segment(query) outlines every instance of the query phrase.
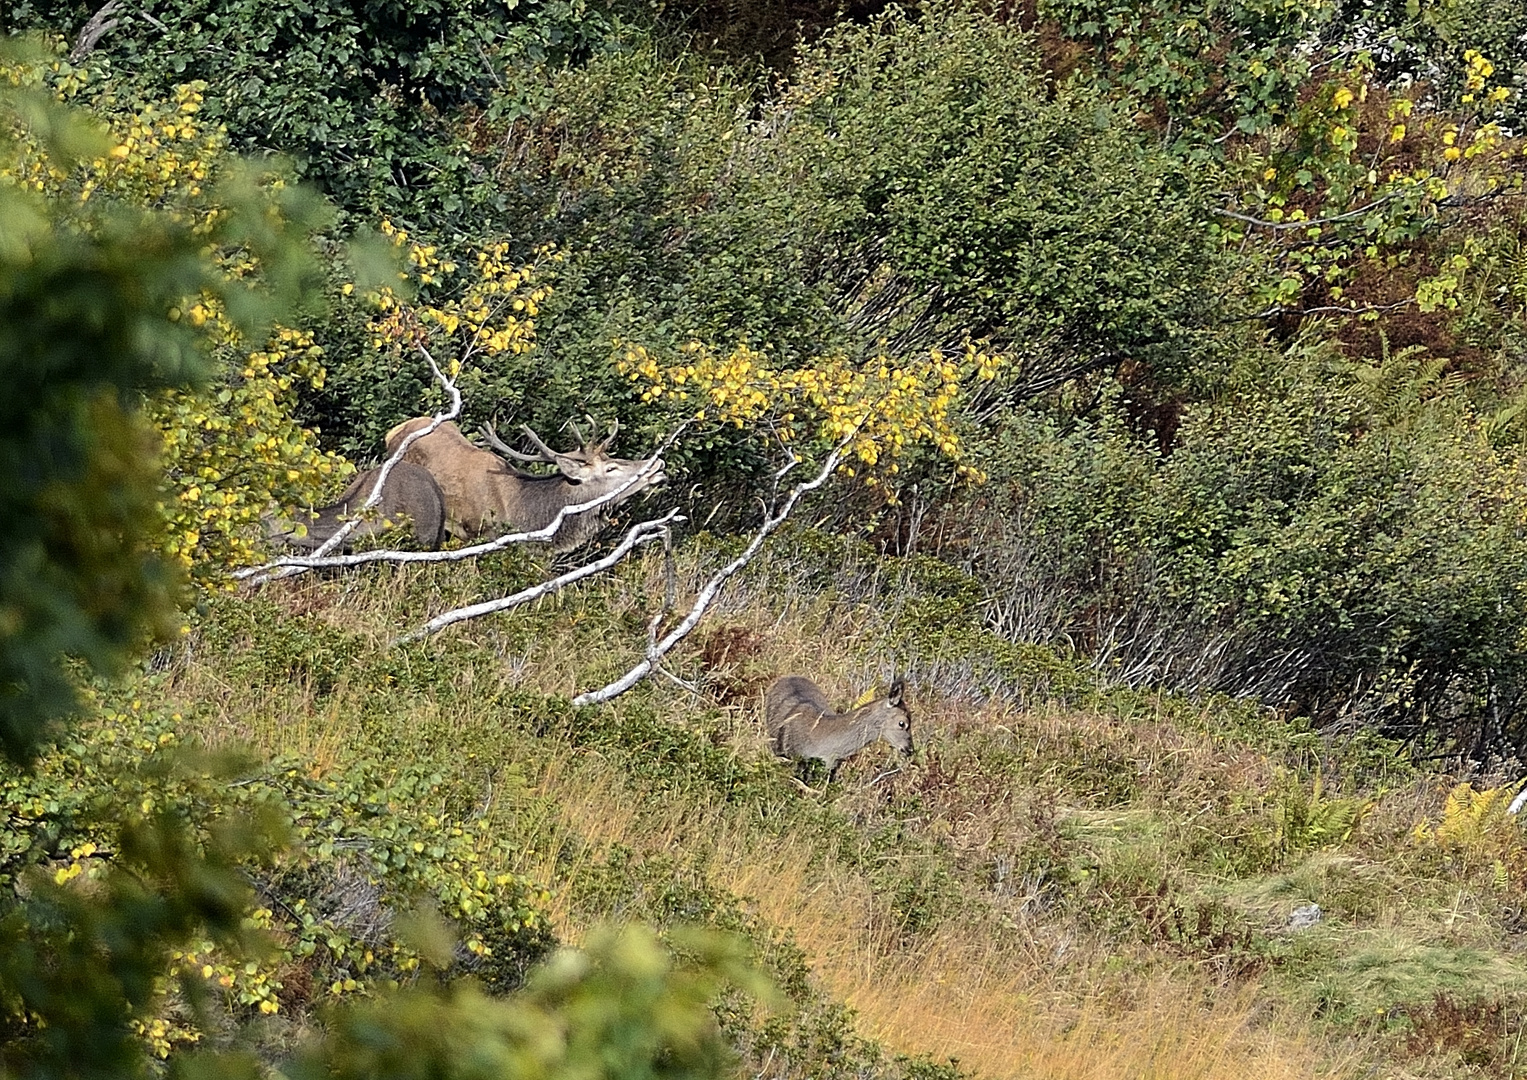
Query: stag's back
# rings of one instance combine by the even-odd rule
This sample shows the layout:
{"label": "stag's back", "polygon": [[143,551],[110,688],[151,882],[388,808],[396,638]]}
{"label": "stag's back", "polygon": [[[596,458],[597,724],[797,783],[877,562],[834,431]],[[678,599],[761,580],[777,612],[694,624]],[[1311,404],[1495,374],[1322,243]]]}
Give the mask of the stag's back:
{"label": "stag's back", "polygon": [[[520,523],[511,516],[517,479],[509,468],[496,454],[472,445],[453,422],[447,422],[409,446],[403,460],[424,468],[433,476],[444,496],[446,528],[454,536],[478,538],[498,523]],[[427,416],[409,420],[387,432],[386,446],[389,456],[403,438],[432,422]]]}

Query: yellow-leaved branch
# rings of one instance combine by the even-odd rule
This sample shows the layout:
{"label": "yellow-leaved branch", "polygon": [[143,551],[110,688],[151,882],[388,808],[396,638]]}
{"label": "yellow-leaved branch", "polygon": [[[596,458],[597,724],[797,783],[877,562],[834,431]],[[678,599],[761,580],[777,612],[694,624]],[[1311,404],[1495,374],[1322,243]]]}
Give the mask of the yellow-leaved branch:
{"label": "yellow-leaved branch", "polygon": [[[899,471],[899,461],[912,446],[926,446],[954,462],[959,475],[980,480],[980,472],[964,460],[964,446],[956,427],[956,407],[965,385],[972,380],[990,381],[1009,362],[1003,355],[988,353],[969,343],[958,356],[936,350],[908,359],[881,355],[866,361],[852,361],[844,357],[823,357],[804,367],[779,367],[767,353],[742,344],[725,353],[701,342],[690,342],[672,360],[663,360],[641,344],[624,343],[616,365],[625,376],[642,386],[642,401],[670,401],[693,418],[768,431],[787,445],[813,439],[832,445],[847,441],[846,460],[856,463],[871,484]],[[850,463],[844,469],[852,476],[857,467]]]}
{"label": "yellow-leaved branch", "polygon": [[[406,231],[385,220],[380,228],[405,258],[408,269],[398,274],[403,280],[411,279],[426,297],[411,305],[390,287],[382,287],[369,295],[378,312],[370,325],[374,349],[421,345],[443,352],[442,346],[449,345],[450,357],[445,363],[445,373],[455,377],[474,354],[524,353],[535,346],[534,319],[551,288],[537,279],[537,265],[512,263],[507,243],[492,244],[476,252],[470,273],[464,273],[455,263],[441,256],[434,246],[413,242]],[[547,251],[547,258],[554,262],[558,256]],[[454,294],[438,298],[430,294]]]}
{"label": "yellow-leaved branch", "polygon": [[[217,360],[214,378],[203,389],[162,391],[146,401],[146,415],[159,432],[164,481],[165,554],[203,587],[228,587],[227,570],[259,560],[260,519],[272,507],[312,504],[333,475],[354,471],[342,457],[320,449],[317,434],[294,419],[299,387],[324,385],[323,351],[308,330],[276,326],[263,342],[247,341],[216,300],[206,295],[185,297],[185,303],[164,313],[173,321],[185,320],[200,333],[206,352]],[[219,170],[233,161],[224,129],[201,122],[202,84],[177,86],[169,101],[126,101],[93,92],[88,71],[55,59],[0,64],[0,81],[50,94],[63,103],[86,104],[103,129],[105,152],[67,167],[52,159],[46,145],[30,131],[18,128],[6,145],[15,149],[0,161],[0,181],[35,191],[52,204],[62,221],[71,222],[70,209],[103,200],[161,212],[200,234],[211,234],[226,212],[211,192]],[[241,248],[211,252],[227,279],[243,278],[259,270],[250,254]],[[263,182],[274,189],[285,182],[271,175]],[[74,225],[89,228],[83,216]]]}

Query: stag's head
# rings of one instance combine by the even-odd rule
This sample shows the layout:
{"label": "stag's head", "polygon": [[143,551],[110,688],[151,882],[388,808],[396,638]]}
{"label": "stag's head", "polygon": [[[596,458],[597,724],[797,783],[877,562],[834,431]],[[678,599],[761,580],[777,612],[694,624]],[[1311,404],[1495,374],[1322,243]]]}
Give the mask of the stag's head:
{"label": "stag's head", "polygon": [[490,425],[483,427],[483,435],[498,452],[514,460],[554,465],[568,483],[580,486],[579,500],[590,499],[623,488],[621,501],[647,488],[666,482],[665,463],[662,458],[628,459],[611,456],[608,451],[618,432],[618,420],[602,440],[595,442],[585,437],[576,424],[570,425],[580,444],[580,449],[564,453],[552,450],[527,424],[521,428],[538,452],[532,455],[519,452],[503,444]]}

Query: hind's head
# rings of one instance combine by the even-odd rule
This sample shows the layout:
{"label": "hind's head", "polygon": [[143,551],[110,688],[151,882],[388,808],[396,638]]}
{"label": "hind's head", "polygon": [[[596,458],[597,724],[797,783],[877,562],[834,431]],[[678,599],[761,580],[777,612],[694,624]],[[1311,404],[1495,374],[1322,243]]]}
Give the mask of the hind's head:
{"label": "hind's head", "polygon": [[912,719],[910,708],[906,700],[906,686],[903,678],[899,675],[893,682],[887,696],[874,703],[881,738],[908,756],[913,752]]}

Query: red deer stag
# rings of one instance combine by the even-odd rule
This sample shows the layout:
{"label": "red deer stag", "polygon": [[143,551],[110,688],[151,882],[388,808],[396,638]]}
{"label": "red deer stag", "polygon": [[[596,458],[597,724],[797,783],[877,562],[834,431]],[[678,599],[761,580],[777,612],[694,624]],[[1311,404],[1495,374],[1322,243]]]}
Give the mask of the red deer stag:
{"label": "red deer stag", "polygon": [[[554,551],[567,552],[591,540],[603,527],[614,504],[666,479],[662,458],[632,460],[612,457],[606,453],[618,430],[618,422],[602,442],[591,444],[574,428],[583,447],[567,454],[552,451],[527,425],[521,428],[539,452],[530,456],[507,447],[488,424],[482,433],[498,454],[475,446],[449,421],[411,445],[403,459],[430,470],[444,494],[447,530],[454,536],[472,540],[508,529],[531,531],[548,527],[564,507],[587,502],[634,482],[612,503],[565,518],[550,543]],[[390,454],[405,437],[433,421],[422,416],[402,423],[388,432],[386,442]],[[517,461],[555,465],[557,471],[544,475],[526,473],[510,465],[500,455]]]}
{"label": "red deer stag", "polygon": [[[445,536],[445,503],[441,488],[428,470],[401,460],[389,471],[380,501],[370,512],[372,516],[358,525],[347,538],[347,542],[377,535],[405,515],[409,520],[414,541],[427,551],[439,548]],[[306,537],[284,532],[278,538],[296,548],[311,550],[320,546],[336,532],[345,520],[357,513],[370,496],[380,468],[360,472],[334,503],[310,513],[298,512],[297,519],[307,525]]]}
{"label": "red deer stag", "polygon": [[896,677],[887,695],[841,714],[835,713],[821,689],[807,677],[792,675],[781,678],[770,687],[765,698],[766,727],[776,754],[800,760],[820,760],[827,766],[829,782],[843,760],[881,738],[907,756],[913,752],[910,710],[906,703],[904,679]]}

